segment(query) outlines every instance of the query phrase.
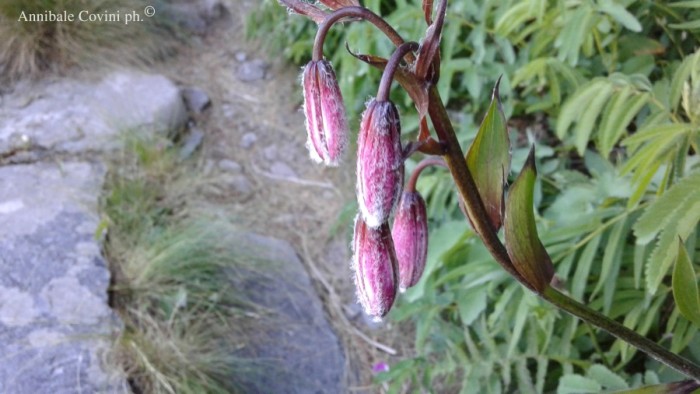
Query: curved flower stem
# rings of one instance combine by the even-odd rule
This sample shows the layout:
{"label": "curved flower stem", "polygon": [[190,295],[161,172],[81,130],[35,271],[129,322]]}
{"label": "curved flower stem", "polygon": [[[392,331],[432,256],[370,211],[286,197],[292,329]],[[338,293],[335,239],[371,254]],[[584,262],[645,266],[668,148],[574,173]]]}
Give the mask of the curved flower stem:
{"label": "curved flower stem", "polygon": [[700,366],[696,365],[690,361],[664,348],[656,343],[600,313],[578,302],[548,285],[541,295],[541,297],[561,309],[579,318],[605,330],[616,337],[626,342],[647,354],[658,361],[668,366],[685,375],[700,381]]}
{"label": "curved flower stem", "polygon": [[[471,222],[475,230],[498,263],[515,278],[524,285],[534,291],[515,270],[504,246],[501,242],[496,233],[491,227],[478,191],[460,148],[453,128],[436,88],[432,87],[430,91],[429,113],[435,129],[440,139],[445,145],[447,150],[444,157],[463,200]],[[700,381],[700,367],[685,358],[673,353],[654,342],[640,335],[617,322],[598,312],[593,310],[558,291],[551,286],[547,286],[541,293],[535,292],[542,298],[563,310],[606,331],[649,355],[660,362],[687,376]]]}
{"label": "curved flower stem", "polygon": [[420,175],[425,168],[432,166],[439,166],[450,169],[442,158],[434,157],[430,157],[425,159],[418,163],[416,167],[413,171],[405,188],[406,191],[412,192],[416,192],[416,187],[417,181]]}
{"label": "curved flower stem", "polygon": [[[341,8],[328,15],[324,21],[320,25],[315,38],[312,56],[312,60],[317,61],[322,60],[323,56],[323,43],[328,32],[335,23],[341,19],[349,17],[356,17],[367,21],[373,24],[389,38],[397,47],[404,43],[404,39],[400,36],[398,32],[382,18],[368,9],[363,7],[355,6],[351,6]],[[412,62],[416,59],[410,52],[407,56],[407,61]]]}
{"label": "curved flower stem", "polygon": [[392,81],[397,68],[402,58],[407,54],[418,49],[419,48],[419,44],[415,42],[407,42],[398,46],[398,47],[390,58],[383,72],[376,98],[377,101],[387,101],[388,99]]}

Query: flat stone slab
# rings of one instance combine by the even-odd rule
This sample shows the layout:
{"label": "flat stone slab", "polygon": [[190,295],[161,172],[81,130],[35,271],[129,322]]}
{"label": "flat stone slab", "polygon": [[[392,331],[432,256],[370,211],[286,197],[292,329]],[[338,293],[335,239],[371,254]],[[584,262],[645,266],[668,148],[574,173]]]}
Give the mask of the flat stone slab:
{"label": "flat stone slab", "polygon": [[180,90],[172,81],[163,76],[131,71],[120,71],[111,73],[98,82],[92,83],[68,79],[62,79],[35,87],[23,85],[15,87],[15,91],[0,99],[0,117],[0,158],[11,156],[23,151],[40,150],[61,153],[102,152],[116,147],[118,133],[127,130],[139,130],[168,132],[182,127],[186,121],[187,114]]}
{"label": "flat stone slab", "polygon": [[119,320],[108,305],[107,292],[110,280],[110,274],[95,238],[99,220],[96,214],[97,198],[105,175],[101,166],[83,162],[43,163],[0,167],[0,393],[27,394],[110,393],[129,392],[124,378],[114,374],[119,369],[107,365],[107,354],[121,326]]}
{"label": "flat stone slab", "polygon": [[269,339],[263,343],[253,344],[253,348],[245,352],[261,360],[270,360],[270,367],[256,385],[245,390],[250,393],[302,394],[341,393],[348,392],[344,385],[345,367],[345,357],[341,346],[337,337],[325,316],[322,305],[298,256],[290,244],[284,241],[250,233],[242,236],[242,244],[246,245],[244,253],[256,259],[272,262],[275,268],[269,270],[264,280],[257,279],[243,284],[246,294],[252,294],[255,302],[272,311],[282,323],[276,326],[261,327],[258,336]]}

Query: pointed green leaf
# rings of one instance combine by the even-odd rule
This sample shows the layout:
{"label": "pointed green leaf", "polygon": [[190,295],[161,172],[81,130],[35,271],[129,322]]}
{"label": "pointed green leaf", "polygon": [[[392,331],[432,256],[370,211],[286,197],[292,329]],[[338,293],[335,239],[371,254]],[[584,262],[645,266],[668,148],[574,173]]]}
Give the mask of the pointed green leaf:
{"label": "pointed green leaf", "polygon": [[510,169],[510,145],[505,116],[502,110],[499,95],[500,77],[493,91],[492,100],[487,113],[473,142],[466,157],[468,167],[472,174],[494,230],[498,230],[502,223],[504,189],[507,175]]}
{"label": "pointed green leaf", "polygon": [[536,172],[534,157],[534,145],[520,174],[510,189],[507,201],[504,221],[506,248],[515,268],[536,291],[543,291],[550,282],[554,272],[551,260],[539,238],[535,222],[533,197]]}
{"label": "pointed green leaf", "polygon": [[679,311],[684,317],[696,325],[700,327],[700,295],[694,269],[684,246],[679,238],[679,252],[676,260],[672,278],[673,295]]}

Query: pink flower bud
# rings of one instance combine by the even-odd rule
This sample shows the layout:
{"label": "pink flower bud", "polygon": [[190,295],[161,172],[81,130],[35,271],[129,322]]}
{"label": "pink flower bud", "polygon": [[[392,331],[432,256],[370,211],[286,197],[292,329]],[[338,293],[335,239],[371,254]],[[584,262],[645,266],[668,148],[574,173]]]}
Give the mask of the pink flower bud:
{"label": "pink flower bud", "polygon": [[428,246],[428,231],[425,201],[418,192],[404,191],[397,208],[392,229],[392,236],[399,266],[399,291],[404,291],[418,282],[425,268]]}
{"label": "pink flower bud", "polygon": [[355,282],[359,301],[367,314],[379,320],[389,312],[397,293],[397,262],[389,227],[387,223],[375,229],[368,226],[359,214],[355,220],[355,224],[353,244],[353,268],[355,272]]}
{"label": "pink flower bud", "polygon": [[309,62],[304,69],[302,76],[302,83],[304,94],[304,108],[308,138],[307,145],[312,159],[317,162],[322,162],[327,165],[336,166],[347,144],[347,125],[343,100],[334,71],[330,63],[325,60]]}
{"label": "pink flower bud", "polygon": [[357,176],[357,196],[361,214],[364,220],[370,227],[375,228],[386,222],[399,196],[403,182],[404,170],[402,148],[400,140],[400,124],[397,108],[389,101],[377,101],[373,99],[368,104],[362,118],[358,141]]}

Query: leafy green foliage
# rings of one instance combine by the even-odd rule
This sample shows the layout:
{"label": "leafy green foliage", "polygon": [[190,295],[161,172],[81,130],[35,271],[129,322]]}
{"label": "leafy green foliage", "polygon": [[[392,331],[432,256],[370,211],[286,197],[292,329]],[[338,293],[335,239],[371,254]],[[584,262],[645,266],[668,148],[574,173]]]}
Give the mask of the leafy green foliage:
{"label": "leafy green foliage", "polygon": [[[512,159],[514,168],[522,167],[530,144],[536,145],[539,178],[533,184],[536,228],[555,266],[555,282],[575,298],[675,352],[687,351],[700,340],[699,331],[672,302],[671,267],[683,248],[692,266],[697,267],[700,211],[698,178],[700,143],[700,33],[698,1],[594,0],[590,1],[546,0],[450,0],[442,42],[442,67],[438,90],[449,106],[464,150],[475,139],[478,120],[490,113],[488,92],[500,74],[505,116],[511,118]],[[596,392],[652,385],[678,378],[622,342],[595,330],[541,302],[506,275],[472,233],[457,206],[453,184],[441,169],[419,178],[418,188],[426,198],[431,225],[428,261],[423,279],[402,296],[390,317],[397,321],[413,321],[416,326],[416,358],[397,360],[390,372],[377,376],[393,392],[414,391],[494,393],[507,392]],[[374,28],[355,22],[335,35],[336,43],[327,43],[326,54],[336,64],[348,110],[360,112],[362,101],[376,89],[379,74],[337,49],[346,40],[354,51],[388,56],[392,48],[386,39],[366,40]],[[420,38],[422,12],[419,0],[371,1],[363,4],[387,17],[405,38]],[[415,111],[405,95],[395,95],[407,133],[417,129]],[[686,355],[698,362],[698,352]]]}

